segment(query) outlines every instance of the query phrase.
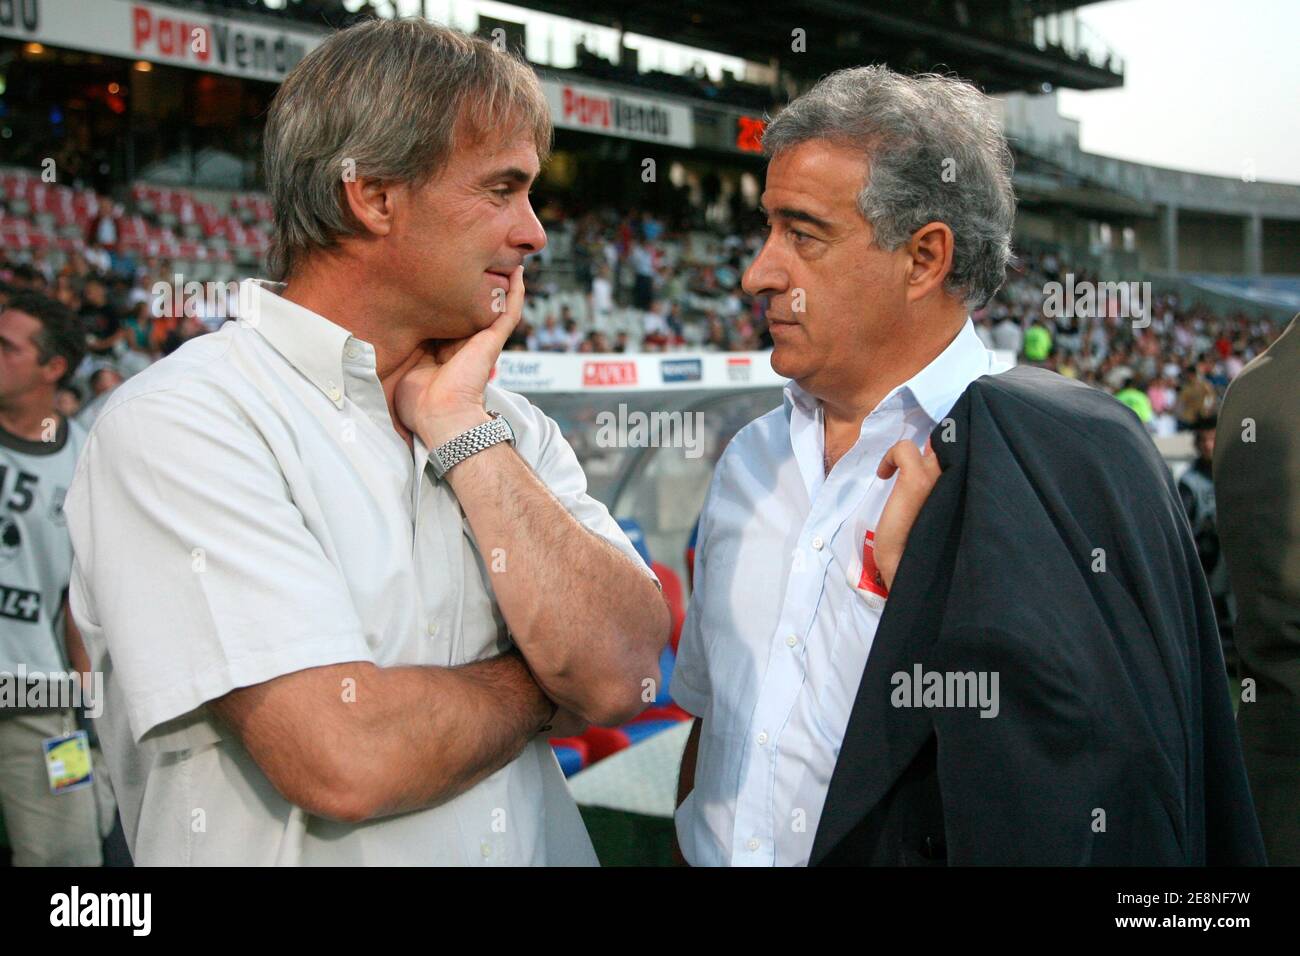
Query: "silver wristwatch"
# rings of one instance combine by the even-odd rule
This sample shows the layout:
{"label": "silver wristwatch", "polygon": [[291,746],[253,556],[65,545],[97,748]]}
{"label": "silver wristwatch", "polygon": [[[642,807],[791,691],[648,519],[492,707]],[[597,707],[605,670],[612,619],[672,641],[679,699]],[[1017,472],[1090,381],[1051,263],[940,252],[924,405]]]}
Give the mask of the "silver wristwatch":
{"label": "silver wristwatch", "polygon": [[430,453],[429,459],[437,479],[442,479],[452,467],[476,453],[504,441],[515,442],[514,432],[508,421],[497,411],[487,410],[492,417],[490,421],[481,423],[440,445]]}

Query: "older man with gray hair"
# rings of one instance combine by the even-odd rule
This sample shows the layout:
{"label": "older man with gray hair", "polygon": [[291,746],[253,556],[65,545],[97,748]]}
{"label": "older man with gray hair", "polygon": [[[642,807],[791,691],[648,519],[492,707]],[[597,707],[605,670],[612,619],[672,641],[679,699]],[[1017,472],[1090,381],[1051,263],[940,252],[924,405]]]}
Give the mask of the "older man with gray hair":
{"label": "older man with gray hair", "polygon": [[771,233],[742,280],[747,292],[767,298],[774,370],[790,378],[783,405],[740,430],[718,462],[699,525],[692,597],[671,688],[675,701],[698,717],[683,757],[676,828],[685,860],[695,865],[1258,862],[1262,859],[1203,578],[1167,471],[1135,417],[1108,396],[1038,369],[1008,369],[981,343],[968,314],[998,291],[1008,261],[1014,212],[1010,152],[987,98],[967,82],[936,75],[907,77],[876,65],[833,73],[786,107],[768,126],[762,143],[770,161],[762,202]]}
{"label": "older man with gray hair", "polygon": [[420,20],[370,21],[331,36],[296,66],[275,96],[265,132],[266,176],[275,214],[270,282],[251,281],[241,289],[238,320],[192,342],[115,391],[95,425],[66,504],[76,556],[71,601],[108,694],[100,729],[134,859],[142,864],[592,864],[595,854],[546,739],[629,719],[651,699],[671,621],[656,580],[604,507],[587,494],[583,472],[556,424],[520,396],[488,383],[496,358],[521,316],[523,260],[547,242],[527,196],[551,142],[549,112],[539,82],[527,65],[487,43]]}

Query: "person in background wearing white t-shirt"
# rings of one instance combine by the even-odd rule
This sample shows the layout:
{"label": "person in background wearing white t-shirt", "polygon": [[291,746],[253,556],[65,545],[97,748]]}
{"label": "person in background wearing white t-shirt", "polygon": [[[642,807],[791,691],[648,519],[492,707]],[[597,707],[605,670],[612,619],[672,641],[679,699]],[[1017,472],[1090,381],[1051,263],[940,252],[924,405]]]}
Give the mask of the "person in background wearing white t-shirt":
{"label": "person in background wearing white t-shirt", "polygon": [[591,297],[591,314],[596,323],[601,323],[611,315],[614,309],[614,295],[611,269],[608,265],[602,264],[592,282]]}
{"label": "person in background wearing white t-shirt", "polygon": [[[48,705],[69,669],[84,675],[92,670],[65,601],[72,565],[72,551],[62,507],[86,433],[76,422],[55,412],[55,395],[60,382],[67,382],[85,350],[85,334],[78,317],[63,305],[36,292],[16,292],[0,310],[0,514],[0,681],[8,685],[0,711],[0,804],[15,866],[100,866],[101,838],[94,783],[54,793],[47,769],[43,742],[76,733],[76,718],[73,709]],[[20,702],[16,682],[27,684]],[[44,701],[35,694],[37,681],[42,685]],[[91,773],[104,773],[92,760]]]}
{"label": "person in background wearing white t-shirt", "polygon": [[535,333],[535,346],[537,350],[543,351],[562,352],[567,350],[568,342],[564,331],[559,327],[555,315],[549,315],[545,320],[542,328]]}
{"label": "person in background wearing white t-shirt", "polygon": [[1020,322],[1012,315],[1007,315],[993,327],[992,334],[994,348],[1011,352],[1014,355],[1019,356],[1023,342],[1023,332]]}

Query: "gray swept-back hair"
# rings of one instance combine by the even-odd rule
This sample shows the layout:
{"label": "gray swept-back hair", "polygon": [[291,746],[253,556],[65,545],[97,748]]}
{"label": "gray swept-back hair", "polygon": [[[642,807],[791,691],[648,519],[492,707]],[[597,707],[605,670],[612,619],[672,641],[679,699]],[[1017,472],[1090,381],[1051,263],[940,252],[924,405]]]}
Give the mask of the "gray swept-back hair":
{"label": "gray swept-back hair", "polygon": [[538,78],[526,63],[486,41],[416,18],[391,20],[369,20],[335,33],[309,53],[288,75],[271,103],[264,136],[264,168],[274,221],[267,266],[272,279],[284,280],[311,249],[327,248],[359,229],[342,193],[344,174],[421,186],[441,170],[456,148],[458,134],[474,142],[492,134],[530,134],[543,164],[549,155],[552,137],[550,113]]}
{"label": "gray swept-back hair", "polygon": [[944,288],[973,309],[985,304],[1001,286],[1010,257],[1015,204],[1011,180],[1012,157],[989,97],[965,81],[936,74],[905,76],[879,65],[840,70],[821,79],[814,87],[788,104],[767,126],[761,144],[769,157],[810,140],[828,140],[861,149],[868,164],[867,180],[857,198],[858,209],[873,228],[877,245],[892,252],[924,224],[935,221],[946,223],[954,234],[953,264]]}

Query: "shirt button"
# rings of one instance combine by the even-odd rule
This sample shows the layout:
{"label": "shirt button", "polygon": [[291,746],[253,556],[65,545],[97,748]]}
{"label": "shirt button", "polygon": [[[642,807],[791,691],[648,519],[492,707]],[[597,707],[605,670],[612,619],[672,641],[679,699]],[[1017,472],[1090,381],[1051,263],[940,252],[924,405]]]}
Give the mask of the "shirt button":
{"label": "shirt button", "polygon": [[794,648],[797,644],[797,636],[792,634],[787,637],[786,642],[788,647]]}
{"label": "shirt button", "polygon": [[360,355],[360,350],[355,344],[349,344],[345,350],[345,355],[350,359],[357,359]]}
{"label": "shirt button", "polygon": [[427,624],[427,633],[429,637],[435,637],[438,630],[438,626],[437,622],[432,621]]}
{"label": "shirt button", "polygon": [[752,852],[758,850],[760,844],[757,839],[752,838],[747,841],[747,849]]}
{"label": "shirt button", "polygon": [[492,850],[490,845],[486,843],[481,845],[481,854],[484,859],[490,858]]}
{"label": "shirt button", "polygon": [[821,551],[824,545],[824,542],[822,536],[815,536],[812,540],[811,544],[814,550]]}
{"label": "shirt button", "polygon": [[333,381],[327,383],[327,395],[331,400],[336,402],[340,399],[342,395],[341,391]]}
{"label": "shirt button", "polygon": [[760,745],[765,745],[769,739],[767,732],[760,732],[757,737],[757,743]]}

